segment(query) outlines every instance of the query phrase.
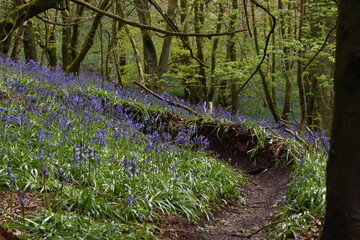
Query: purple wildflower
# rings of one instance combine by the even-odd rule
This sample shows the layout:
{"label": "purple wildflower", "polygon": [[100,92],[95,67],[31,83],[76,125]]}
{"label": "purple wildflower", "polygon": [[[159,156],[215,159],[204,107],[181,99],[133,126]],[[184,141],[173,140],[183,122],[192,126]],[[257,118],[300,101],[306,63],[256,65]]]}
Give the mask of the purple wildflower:
{"label": "purple wildflower", "polygon": [[138,200],[138,196],[133,196],[135,197],[128,197],[126,203],[129,207],[132,207],[133,203],[137,198]]}

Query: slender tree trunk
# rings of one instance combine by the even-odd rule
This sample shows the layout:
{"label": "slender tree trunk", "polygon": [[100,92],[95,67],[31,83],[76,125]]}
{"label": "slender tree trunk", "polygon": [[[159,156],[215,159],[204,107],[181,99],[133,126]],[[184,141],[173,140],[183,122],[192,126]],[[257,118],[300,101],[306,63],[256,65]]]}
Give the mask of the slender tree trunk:
{"label": "slender tree trunk", "polygon": [[[231,96],[230,94],[231,102],[231,108],[234,114],[235,113],[237,112],[238,106],[237,85],[238,79],[234,77],[232,77],[230,81],[230,88]],[[237,61],[237,57],[235,45],[235,34],[231,34],[228,39],[227,46],[227,61],[231,62],[233,63]],[[236,20],[238,16],[238,0],[232,0],[232,9],[233,13],[230,16],[230,18],[229,31],[234,31],[235,27]]]}
{"label": "slender tree trunk", "polygon": [[[53,67],[57,66],[58,59],[57,58],[57,51],[55,35],[54,30],[51,30],[49,34],[48,43],[47,41],[46,47],[46,51],[48,56],[49,64],[52,68]],[[55,25],[54,28],[55,30]]]}
{"label": "slender tree trunk", "polygon": [[[270,90],[268,81],[264,72],[260,66],[258,71],[261,78],[261,82],[263,87],[263,90],[265,95],[265,99],[267,106],[272,114],[273,117],[275,122],[279,122],[280,118],[276,108],[275,99],[272,98],[271,92]],[[255,11],[254,8],[254,4],[252,4],[251,7],[252,15],[254,40],[256,52],[259,56],[260,54],[260,50],[258,40]]]}
{"label": "slender tree trunk", "polygon": [[[63,26],[62,29],[62,61],[63,69],[66,70],[66,67],[70,64],[72,60],[71,53],[71,38],[72,40],[71,31],[71,27],[69,26]],[[63,23],[64,23],[66,24],[70,22],[70,13],[69,0],[63,0],[62,4],[62,8],[63,10],[61,11]]]}
{"label": "slender tree trunk", "polygon": [[[210,69],[211,74],[210,79],[211,79],[209,93],[208,91],[207,101],[212,102],[214,97],[216,86],[218,84],[218,80],[217,82],[215,74],[216,64],[216,60],[217,56],[216,52],[218,48],[219,38],[215,38],[213,41],[211,53],[211,71]],[[217,33],[221,31],[221,28],[224,15],[224,7],[222,3],[220,3],[218,4],[219,10],[217,22],[218,20],[218,22],[216,26],[216,31]]]}
{"label": "slender tree trunk", "polygon": [[10,57],[14,59],[14,60],[18,60],[19,56],[19,55],[24,38],[25,28],[26,30],[27,25],[27,21],[26,21],[22,23],[18,30],[17,37],[16,35],[15,42],[13,48],[12,53]]}
{"label": "slender tree trunk", "polygon": [[[78,73],[80,69],[80,65],[83,60],[93,45],[96,32],[100,23],[101,19],[104,15],[97,13],[94,19],[91,27],[82,45],[82,47],[79,53],[69,66],[67,66],[66,71],[67,72],[69,72]],[[103,10],[107,8],[110,1],[111,0],[103,0],[100,4],[99,8]]]}
{"label": "slender tree trunk", "polygon": [[[289,58],[290,51],[289,47],[283,45],[282,50],[284,54],[284,63],[283,65],[285,81],[285,90],[284,103],[282,112],[282,116],[281,118],[286,120],[291,112],[292,87],[292,83],[290,77],[290,71],[292,67],[292,62]],[[290,33],[291,27],[289,26],[290,22],[285,20],[288,15],[289,14],[280,13],[280,31],[283,41],[286,41],[287,37],[286,35],[287,29]],[[284,10],[285,8],[283,4],[282,0],[278,0],[278,7],[280,11]],[[291,3],[287,3],[288,7],[288,10],[292,9],[291,8]],[[290,36],[291,34],[287,34]]]}
{"label": "slender tree trunk", "polygon": [[360,239],[360,163],[359,159],[360,153],[360,70],[360,30],[360,1],[356,0],[339,0],[339,10],[337,36],[336,64],[335,79],[334,83],[335,89],[335,104],[332,133],[331,138],[331,145],[327,170],[327,203],[325,223],[321,240],[356,240]]}
{"label": "slender tree trunk", "polygon": [[[184,70],[186,71],[183,75],[182,84],[184,87],[184,98],[187,100],[193,101],[192,96],[193,96],[191,87],[190,82],[193,76],[193,73],[188,70]],[[180,18],[182,29],[183,27],[183,32],[187,32],[188,26],[188,20],[187,22],[188,14],[188,1],[186,0],[180,0]],[[188,68],[191,63],[190,59],[190,55],[187,53],[181,53],[179,57],[179,63],[183,66]],[[189,40],[187,36],[184,36],[184,41],[188,43],[189,45]],[[182,44],[181,46],[183,50],[186,50],[185,44]]]}
{"label": "slender tree trunk", "polygon": [[[150,89],[155,90],[159,87],[157,81],[157,55],[154,43],[151,35],[151,31],[145,29],[141,29],[143,44],[144,61],[145,69],[145,73],[149,75],[151,79],[150,82]],[[135,0],[135,4],[139,19],[141,24],[151,25],[151,19],[150,12],[147,0]]]}
{"label": "slender tree trunk", "polygon": [[[196,80],[196,85],[200,85],[195,87],[197,95],[195,100],[205,99],[207,95],[207,91],[206,76],[205,66],[203,64],[199,63],[197,75]],[[204,21],[204,10],[205,6],[202,0],[198,0],[193,4],[195,4],[194,11],[195,16],[194,17],[194,28],[196,33],[200,33],[201,31],[199,30],[203,27]],[[206,61],[205,60],[203,48],[203,43],[204,39],[199,37],[196,37],[197,54],[197,58],[202,62]]]}
{"label": "slender tree trunk", "polygon": [[[298,51],[297,72],[297,82],[299,94],[299,99],[301,111],[301,117],[299,125],[299,130],[303,130],[304,127],[306,122],[307,114],[306,98],[305,94],[305,90],[303,80],[302,70],[303,68],[302,64],[303,54],[303,50],[300,48]],[[301,0],[300,3],[300,14],[298,39],[300,43],[302,41],[303,29],[305,10],[305,1],[307,0]]]}
{"label": "slender tree trunk", "polygon": [[[73,61],[76,57],[78,53],[79,47],[80,26],[79,24],[75,24],[72,28],[71,39],[71,61]],[[76,8],[76,17],[74,21],[75,22],[79,22],[84,10],[84,6],[80,5],[81,6],[77,5]]]}
{"label": "slender tree trunk", "polygon": [[124,26],[124,30],[125,29],[127,33],[132,46],[135,54],[137,69],[138,67],[139,78],[139,82],[142,84],[146,83],[145,82],[145,76],[143,68],[141,62],[140,51],[139,51],[135,40],[131,35],[130,31],[127,26]]}
{"label": "slender tree trunk", "polygon": [[[172,40],[172,36],[165,36],[163,43],[162,49],[159,61],[158,72],[160,80],[161,79],[163,74],[167,71],[168,60],[170,55],[171,46]],[[175,17],[175,11],[177,8],[177,0],[169,0],[168,4],[169,3],[167,12],[167,16],[172,19]],[[170,27],[172,26],[167,25],[166,29],[169,30],[174,30]]]}
{"label": "slender tree trunk", "polygon": [[[24,37],[24,33],[27,25],[27,21],[26,21],[22,23],[19,28],[16,36],[15,39],[12,52],[10,56],[12,58],[15,60],[18,60],[18,56],[20,52],[21,46],[23,42]],[[18,6],[22,5],[22,1],[20,0],[14,0],[14,8],[18,7]]]}

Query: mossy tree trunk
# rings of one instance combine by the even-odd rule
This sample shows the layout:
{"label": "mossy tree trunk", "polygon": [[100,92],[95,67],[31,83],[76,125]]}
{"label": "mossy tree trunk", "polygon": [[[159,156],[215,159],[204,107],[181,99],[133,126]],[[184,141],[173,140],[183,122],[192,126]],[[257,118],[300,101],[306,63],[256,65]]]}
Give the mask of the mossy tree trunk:
{"label": "mossy tree trunk", "polygon": [[56,8],[61,1],[62,0],[34,0],[30,2],[17,7],[11,12],[2,20],[0,22],[0,52],[3,52],[6,47],[7,39],[11,32],[17,29],[22,23],[31,18],[51,8]]}
{"label": "mossy tree trunk", "polygon": [[[72,62],[71,47],[71,42],[72,38],[71,33],[71,26],[66,25],[62,27],[62,61],[63,69],[65,70],[68,65]],[[63,0],[62,5],[62,9],[61,13],[63,21],[63,23],[68,24],[70,23],[70,10],[69,1],[67,0]]]}
{"label": "mossy tree trunk", "polygon": [[24,37],[24,43],[23,41],[24,48],[24,52],[25,60],[29,61],[30,60],[37,61],[38,59],[36,45],[35,37],[34,32],[33,25],[31,20],[27,20],[27,26],[25,30]]}

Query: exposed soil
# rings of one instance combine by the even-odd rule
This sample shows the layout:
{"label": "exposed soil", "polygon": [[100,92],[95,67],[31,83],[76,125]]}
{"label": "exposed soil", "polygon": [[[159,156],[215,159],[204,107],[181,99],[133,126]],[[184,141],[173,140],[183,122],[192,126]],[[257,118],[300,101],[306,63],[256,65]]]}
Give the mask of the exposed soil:
{"label": "exposed soil", "polygon": [[160,230],[159,235],[169,239],[180,239],[203,240],[208,239],[219,240],[242,239],[264,239],[271,217],[278,209],[278,203],[285,192],[289,177],[290,168],[274,169],[275,162],[281,158],[286,146],[278,141],[268,139],[263,149],[260,149],[255,160],[251,161],[244,151],[250,149],[256,144],[256,140],[251,136],[250,131],[241,125],[233,125],[226,129],[226,133],[221,141],[214,135],[215,127],[209,124],[200,126],[200,130],[203,135],[207,136],[210,141],[210,147],[218,157],[230,163],[236,169],[248,175],[248,185],[238,191],[245,196],[247,200],[245,204],[237,200],[232,200],[220,206],[220,210],[215,211],[212,217],[209,221],[205,220],[196,224],[190,224],[186,219],[179,217],[164,217],[157,225]]}

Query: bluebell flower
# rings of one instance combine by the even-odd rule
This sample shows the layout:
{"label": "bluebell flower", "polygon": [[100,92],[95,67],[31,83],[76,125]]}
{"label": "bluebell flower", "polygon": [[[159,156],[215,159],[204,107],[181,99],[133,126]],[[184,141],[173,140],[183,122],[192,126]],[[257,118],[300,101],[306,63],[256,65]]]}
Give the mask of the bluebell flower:
{"label": "bluebell flower", "polygon": [[129,207],[132,207],[133,203],[137,198],[138,200],[138,196],[133,196],[135,197],[128,197],[126,203]]}
{"label": "bluebell flower", "polygon": [[24,204],[26,192],[25,190],[23,191],[18,190],[19,202],[22,207],[24,207]]}

